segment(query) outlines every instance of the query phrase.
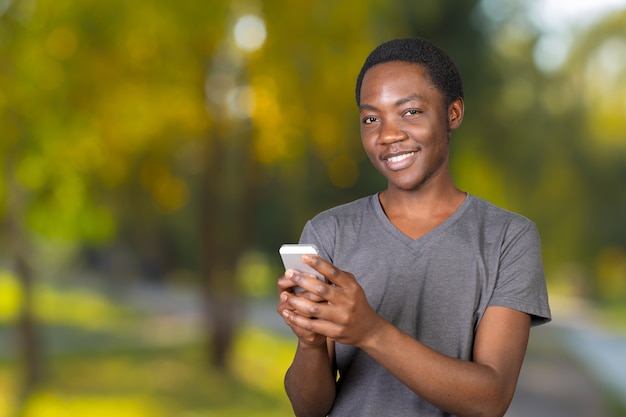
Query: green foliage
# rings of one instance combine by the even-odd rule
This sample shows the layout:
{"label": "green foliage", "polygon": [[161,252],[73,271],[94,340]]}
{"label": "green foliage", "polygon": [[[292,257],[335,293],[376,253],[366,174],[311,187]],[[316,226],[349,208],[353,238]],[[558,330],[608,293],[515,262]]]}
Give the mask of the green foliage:
{"label": "green foliage", "polygon": [[[456,180],[462,188],[533,218],[540,225],[548,269],[579,260],[591,271],[604,246],[624,246],[623,194],[609,191],[624,175],[623,116],[614,92],[626,83],[617,52],[624,46],[623,13],[614,15],[581,37],[564,68],[554,73],[542,73],[533,64],[533,50],[541,34],[529,21],[523,2],[487,14],[478,2],[425,2],[400,2],[394,7],[386,2],[369,1],[356,8],[349,1],[301,3],[281,1],[264,4],[215,2],[200,6],[193,0],[171,3],[161,0],[133,4],[104,1],[39,3],[14,0],[0,18],[0,124],[3,134],[0,154],[7,168],[0,196],[15,194],[30,233],[73,242],[127,243],[139,258],[152,250],[149,245],[174,246],[170,265],[192,268],[200,263],[194,250],[204,232],[188,225],[200,221],[205,195],[224,207],[209,216],[220,216],[220,236],[247,234],[235,251],[245,252],[251,246],[273,254],[281,242],[296,240],[304,221],[322,209],[380,190],[384,184],[361,150],[353,93],[355,75],[371,47],[391,37],[419,35],[431,38],[454,56],[466,82],[466,115],[464,125],[453,137],[452,164]],[[257,52],[244,52],[233,45],[232,30],[237,16],[257,12],[266,23],[268,39]],[[235,116],[214,99],[228,88],[238,88],[246,114]],[[231,78],[212,79],[226,69]]]}
{"label": "green foliage", "polygon": [[[19,14],[30,2],[16,0],[1,18],[0,27],[6,41],[1,45],[0,106],[5,108],[0,119],[3,129],[3,148],[0,153],[14,174],[17,189],[23,190],[29,228],[38,234],[75,241],[101,241],[115,237],[123,217],[142,216],[125,208],[118,199],[124,195],[124,189],[154,200],[153,210],[167,212],[175,211],[187,203],[189,190],[180,174],[173,171],[171,154],[183,145],[205,135],[209,124],[201,91],[203,72],[202,55],[211,51],[214,25],[210,22],[219,18],[218,8],[211,8],[211,12],[195,13],[186,2],[177,3],[174,14],[170,3],[154,1],[131,7],[125,2],[48,2],[33,4],[27,15]],[[186,25],[202,18],[203,25]]]}

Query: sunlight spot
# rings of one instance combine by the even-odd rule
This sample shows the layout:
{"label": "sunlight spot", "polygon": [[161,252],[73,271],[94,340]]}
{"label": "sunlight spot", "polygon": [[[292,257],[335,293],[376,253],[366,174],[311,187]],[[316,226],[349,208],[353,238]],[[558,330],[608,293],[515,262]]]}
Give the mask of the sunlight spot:
{"label": "sunlight spot", "polygon": [[537,43],[533,51],[533,56],[536,66],[541,70],[547,73],[554,72],[561,68],[568,58],[569,52],[572,45],[572,37],[567,33],[550,33],[541,37]]}
{"label": "sunlight spot", "polygon": [[612,79],[615,79],[620,73],[626,69],[626,41],[623,39],[614,37],[604,41],[597,54],[598,66],[602,73]]}
{"label": "sunlight spot", "polygon": [[17,281],[12,275],[5,271],[0,271],[0,322],[6,322],[16,317],[22,301],[22,293]]}
{"label": "sunlight spot", "polygon": [[[573,40],[575,36],[613,12],[626,9],[626,0],[598,0],[594,1],[582,0],[569,0],[565,8],[563,0],[539,0],[528,4],[528,16],[530,20],[540,31],[541,35],[533,51],[534,60],[538,68],[547,73],[555,72],[562,68],[566,61],[573,44]],[[502,4],[493,0],[483,0],[484,6],[493,3]]]}
{"label": "sunlight spot", "polygon": [[[281,395],[283,387],[284,370],[288,367],[293,354],[293,344],[285,343],[282,339],[266,332],[251,328],[244,328],[237,337],[233,351],[233,358],[232,369],[239,378],[267,395]],[[268,352],[260,356],[259,352]],[[255,377],[263,374],[263,378]]]}
{"label": "sunlight spot", "polygon": [[231,116],[239,118],[247,118],[251,116],[255,108],[255,93],[254,88],[248,85],[240,86],[232,89],[227,93],[226,100],[227,106]]}
{"label": "sunlight spot", "polygon": [[273,294],[275,289],[273,284],[276,277],[266,256],[260,252],[249,251],[245,253],[238,259],[237,266],[237,279],[239,287],[243,294],[250,296],[264,296]]}
{"label": "sunlight spot", "polygon": [[[588,26],[601,19],[605,16],[614,11],[626,8],[626,0],[597,0],[593,1],[585,0],[569,0],[565,2],[562,0],[542,0],[530,2],[530,16],[538,26],[547,31],[557,31],[568,30],[575,26]],[[502,2],[498,1],[498,3],[508,3]]]}
{"label": "sunlight spot", "polygon": [[[115,306],[102,296],[96,293],[82,289],[60,290],[50,285],[41,284],[37,287],[35,295],[35,307],[36,315],[42,322],[49,323],[60,323],[69,324],[92,330],[106,328],[115,317],[116,313]],[[64,307],[69,305],[73,307],[70,309]]]}
{"label": "sunlight spot", "polygon": [[246,15],[239,18],[234,29],[234,35],[237,46],[247,52],[253,52],[259,49],[264,43],[267,35],[264,20],[255,15]]}
{"label": "sunlight spot", "polygon": [[161,407],[155,403],[154,399],[140,396],[116,396],[111,394],[104,396],[83,396],[59,395],[48,392],[39,392],[30,398],[27,405],[27,415],[47,417],[85,416],[98,417],[107,417],[113,415],[124,417],[147,417],[161,414]]}

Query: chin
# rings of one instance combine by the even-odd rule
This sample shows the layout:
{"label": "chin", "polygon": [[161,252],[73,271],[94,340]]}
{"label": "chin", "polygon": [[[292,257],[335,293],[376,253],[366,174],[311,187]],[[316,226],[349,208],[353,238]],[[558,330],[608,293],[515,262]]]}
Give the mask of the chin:
{"label": "chin", "polygon": [[403,192],[408,192],[417,191],[423,188],[424,183],[412,184],[414,183],[409,184],[403,183],[388,183],[388,188],[397,190]]}
{"label": "chin", "polygon": [[418,178],[409,180],[401,181],[388,181],[388,187],[396,189],[400,191],[408,192],[413,191],[417,191],[424,188],[429,182],[430,177],[426,177],[422,178]]}

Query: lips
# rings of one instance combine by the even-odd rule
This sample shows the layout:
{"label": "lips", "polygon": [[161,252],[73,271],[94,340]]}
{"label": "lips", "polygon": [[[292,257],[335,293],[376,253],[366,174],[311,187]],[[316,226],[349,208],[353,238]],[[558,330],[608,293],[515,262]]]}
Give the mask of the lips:
{"label": "lips", "polygon": [[414,151],[408,151],[410,152],[394,153],[395,154],[384,156],[383,160],[388,168],[394,171],[406,168],[407,167],[412,164],[412,163],[415,158],[416,152]]}

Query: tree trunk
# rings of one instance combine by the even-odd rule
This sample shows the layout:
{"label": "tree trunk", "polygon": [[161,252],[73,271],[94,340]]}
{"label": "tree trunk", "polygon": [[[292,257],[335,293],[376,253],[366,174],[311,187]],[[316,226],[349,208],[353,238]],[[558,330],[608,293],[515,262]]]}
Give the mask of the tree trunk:
{"label": "tree trunk", "polygon": [[17,276],[21,287],[22,297],[22,301],[17,321],[19,358],[22,365],[22,378],[18,394],[18,404],[25,402],[34,390],[41,378],[41,354],[33,303],[34,275],[24,253],[17,253],[15,256],[15,272]]}
{"label": "tree trunk", "polygon": [[22,197],[13,179],[10,167],[6,174],[8,195],[7,200],[7,207],[5,215],[5,224],[8,238],[12,248],[12,254],[14,261],[14,273],[17,279],[21,292],[21,302],[16,324],[17,342],[16,346],[21,379],[18,385],[16,408],[16,415],[21,415],[22,407],[34,390],[41,378],[41,346],[39,342],[33,303],[33,297],[35,276],[30,261],[30,250],[27,237],[23,227],[23,220],[21,214],[23,210]]}
{"label": "tree trunk", "polygon": [[250,128],[246,121],[236,123],[224,123],[221,130],[215,132],[209,166],[206,171],[205,183],[199,188],[206,190],[202,195],[201,209],[203,274],[206,280],[205,291],[210,360],[212,364],[219,368],[225,369],[228,364],[228,357],[236,331],[239,313],[242,308],[242,300],[238,291],[236,279],[237,262],[241,254],[247,247],[253,234],[254,210],[254,183],[251,179],[255,164],[250,157]]}

